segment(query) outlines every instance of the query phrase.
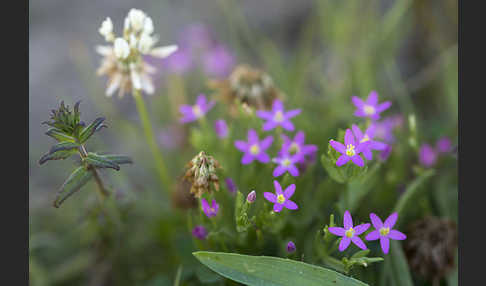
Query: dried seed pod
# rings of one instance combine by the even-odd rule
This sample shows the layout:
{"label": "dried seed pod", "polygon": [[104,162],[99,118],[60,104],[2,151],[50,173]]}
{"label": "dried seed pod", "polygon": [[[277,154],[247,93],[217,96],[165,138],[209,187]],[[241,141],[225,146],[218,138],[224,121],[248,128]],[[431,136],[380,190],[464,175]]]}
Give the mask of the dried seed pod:
{"label": "dried seed pod", "polygon": [[405,242],[404,247],[409,264],[413,271],[426,278],[437,283],[451,271],[455,264],[455,256],[457,248],[457,229],[454,221],[430,216],[416,222],[411,225],[409,231],[407,232],[408,238]]}
{"label": "dried seed pod", "polygon": [[209,87],[217,90],[222,100],[227,102],[230,106],[230,113],[236,115],[238,110],[235,101],[241,103],[245,109],[251,108],[256,110],[271,109],[272,104],[275,99],[282,99],[283,95],[274,85],[272,78],[266,73],[261,70],[253,68],[244,64],[236,67],[227,79],[221,80],[213,80],[209,82]]}
{"label": "dried seed pod", "polygon": [[196,198],[200,198],[204,192],[211,192],[211,183],[216,191],[220,190],[219,189],[219,179],[216,173],[216,169],[220,168],[219,162],[212,157],[207,155],[203,150],[198,155],[193,158],[187,165],[187,170],[184,177],[184,180],[189,181],[192,185],[190,191]]}

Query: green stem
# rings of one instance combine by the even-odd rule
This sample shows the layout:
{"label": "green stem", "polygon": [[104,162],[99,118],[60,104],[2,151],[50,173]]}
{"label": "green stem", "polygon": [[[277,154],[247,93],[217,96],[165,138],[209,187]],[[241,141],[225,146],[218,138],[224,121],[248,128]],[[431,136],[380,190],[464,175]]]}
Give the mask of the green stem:
{"label": "green stem", "polygon": [[[98,187],[98,192],[101,204],[102,203],[103,203],[105,199],[105,198],[109,196],[109,193],[105,187],[95,168],[89,165],[88,169],[92,172]],[[82,158],[83,158],[89,155],[84,145],[80,145],[80,154]]]}
{"label": "green stem", "polygon": [[155,160],[156,168],[162,183],[168,186],[169,193],[171,184],[167,169],[164,163],[162,155],[157,145],[153,131],[152,125],[151,125],[146,107],[142,96],[140,90],[133,89],[133,96],[135,100],[137,108],[142,124],[147,142]]}

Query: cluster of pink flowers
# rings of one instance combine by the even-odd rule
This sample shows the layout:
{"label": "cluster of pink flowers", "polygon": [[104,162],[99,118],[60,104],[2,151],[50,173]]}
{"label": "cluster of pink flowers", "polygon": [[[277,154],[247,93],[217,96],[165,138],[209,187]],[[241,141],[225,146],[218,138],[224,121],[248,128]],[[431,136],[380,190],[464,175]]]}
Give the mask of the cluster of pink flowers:
{"label": "cluster of pink flowers", "polygon": [[[406,239],[406,235],[399,231],[394,229],[392,229],[396,222],[398,217],[398,213],[392,213],[384,222],[375,214],[371,212],[370,217],[371,223],[375,229],[366,235],[365,239],[369,241],[380,240],[382,250],[386,255],[389,251],[389,239],[398,240],[402,240]],[[353,225],[353,221],[349,211],[345,211],[343,219],[343,227],[329,227],[328,229],[330,233],[342,237],[339,246],[339,251],[344,251],[352,241],[357,246],[364,250],[368,248],[359,236],[368,230],[370,223],[366,223],[354,226]]]}
{"label": "cluster of pink flowers", "polygon": [[441,137],[436,143],[435,148],[430,145],[426,143],[421,146],[419,152],[419,160],[421,164],[425,167],[431,167],[435,165],[438,159],[439,155],[448,153],[452,151],[452,144],[450,139],[446,137]]}
{"label": "cluster of pink flowers", "polygon": [[[360,154],[362,154],[366,160],[372,160],[373,156],[372,151],[374,150],[381,151],[380,159],[385,160],[389,155],[391,151],[391,144],[394,140],[392,132],[393,128],[397,126],[396,122],[388,118],[380,122],[381,112],[385,111],[391,106],[391,102],[387,101],[378,104],[378,93],[375,91],[371,91],[367,99],[363,100],[355,96],[352,97],[352,101],[356,108],[354,115],[358,117],[363,117],[369,119],[370,123],[364,133],[357,125],[353,124],[351,129],[345,129],[344,145],[340,142],[330,139],[330,146],[342,155],[336,161],[336,166],[342,166],[350,161],[360,167],[364,167],[364,161]],[[374,138],[383,139],[386,142],[378,141]]]}

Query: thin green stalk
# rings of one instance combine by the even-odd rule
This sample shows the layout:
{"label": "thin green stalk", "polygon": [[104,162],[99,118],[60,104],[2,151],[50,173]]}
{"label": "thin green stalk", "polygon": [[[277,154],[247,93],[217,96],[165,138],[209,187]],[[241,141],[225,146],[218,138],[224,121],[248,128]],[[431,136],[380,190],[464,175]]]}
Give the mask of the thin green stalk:
{"label": "thin green stalk", "polygon": [[157,145],[153,131],[152,125],[151,125],[146,107],[142,96],[139,90],[133,89],[133,96],[135,100],[137,108],[142,124],[147,142],[154,158],[157,171],[159,175],[160,181],[168,187],[168,192],[170,192],[170,188],[171,184],[169,175],[166,167],[161,153]]}

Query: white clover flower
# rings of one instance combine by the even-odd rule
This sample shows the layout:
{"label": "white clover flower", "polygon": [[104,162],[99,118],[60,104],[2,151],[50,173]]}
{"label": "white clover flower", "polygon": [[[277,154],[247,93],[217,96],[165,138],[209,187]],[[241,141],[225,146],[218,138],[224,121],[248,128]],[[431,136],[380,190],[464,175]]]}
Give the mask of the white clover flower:
{"label": "white clover flower", "polygon": [[99,33],[106,38],[105,39],[105,40],[110,42],[114,40],[113,28],[113,24],[110,18],[108,16],[102,23],[99,29]]}
{"label": "white clover flower", "polygon": [[106,91],[106,96],[112,96],[118,89],[118,94],[121,98],[125,93],[135,92],[133,90],[142,91],[148,94],[153,94],[155,90],[151,76],[156,72],[155,68],[151,66],[144,60],[143,55],[149,55],[160,58],[164,58],[174,53],[177,49],[177,45],[172,45],[154,48],[158,40],[157,36],[151,34],[155,31],[152,19],[146,15],[143,11],[135,9],[131,9],[125,18],[123,34],[117,38],[113,32],[113,24],[110,18],[106,18],[99,31],[106,39],[111,38],[112,45],[108,46],[100,46],[96,47],[96,51],[103,56],[102,62],[97,72],[99,76],[106,75],[108,79]]}
{"label": "white clover flower", "polygon": [[145,18],[146,16],[144,12],[140,10],[132,8],[129,12],[127,17],[129,18],[130,23],[130,27],[135,31],[139,31],[143,29],[144,25]]}
{"label": "white clover flower", "polygon": [[151,18],[147,16],[145,19],[144,24],[143,30],[143,34],[145,34],[149,35],[153,33],[154,29],[154,27],[153,22]]}
{"label": "white clover flower", "polygon": [[117,38],[114,42],[114,53],[116,57],[122,59],[126,59],[128,56],[130,52],[130,48],[128,44],[125,39],[121,38]]}

